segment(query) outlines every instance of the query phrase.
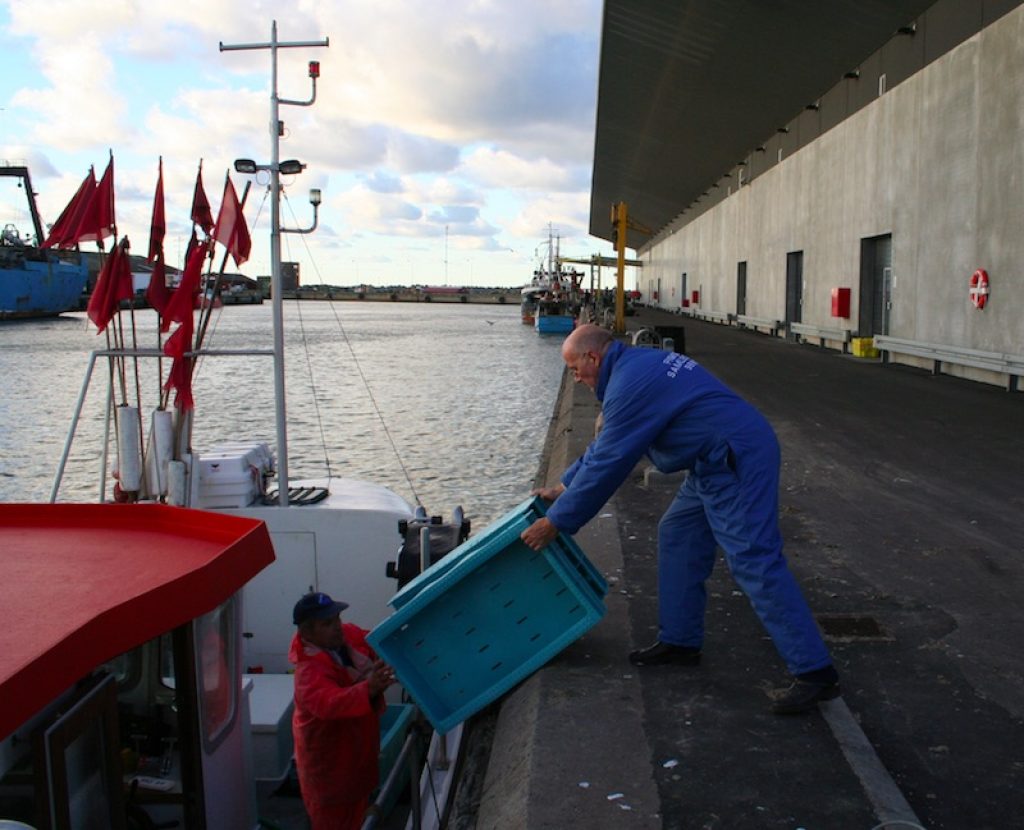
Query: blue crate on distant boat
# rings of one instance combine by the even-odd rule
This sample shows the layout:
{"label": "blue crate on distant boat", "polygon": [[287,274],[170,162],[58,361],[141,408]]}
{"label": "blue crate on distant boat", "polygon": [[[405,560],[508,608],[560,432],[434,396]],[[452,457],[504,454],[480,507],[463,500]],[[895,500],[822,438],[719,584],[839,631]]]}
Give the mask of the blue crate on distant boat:
{"label": "blue crate on distant boat", "polygon": [[593,627],[605,614],[606,581],[570,537],[561,534],[539,553],[523,544],[518,536],[546,511],[541,499],[529,499],[407,584],[390,602],[396,611],[371,632],[368,639],[381,658],[394,667],[396,675],[438,732],[444,733],[508,691]]}

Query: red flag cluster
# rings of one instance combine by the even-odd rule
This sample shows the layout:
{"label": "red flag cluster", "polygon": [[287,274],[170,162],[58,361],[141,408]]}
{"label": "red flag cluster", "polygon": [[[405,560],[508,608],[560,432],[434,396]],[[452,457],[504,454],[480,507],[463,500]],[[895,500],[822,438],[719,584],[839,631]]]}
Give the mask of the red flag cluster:
{"label": "red flag cluster", "polygon": [[[167,288],[163,246],[166,228],[162,162],[161,158],[153,206],[147,260],[154,265],[145,297],[161,317],[161,332],[167,332],[173,322],[180,325],[164,344],[164,353],[174,359],[165,389],[177,389],[176,404],[181,410],[193,407],[191,386],[192,358],[186,356],[193,346],[195,300],[201,289],[203,267],[215,241],[225,246],[238,266],[247,261],[251,248],[251,239],[237,194],[229,175],[226,179],[222,202],[215,222],[203,187],[201,162],[196,178],[191,213],[193,232],[185,257],[186,264],[179,287],[172,291]],[[72,248],[83,242],[94,241],[103,249],[103,240],[118,233],[114,213],[114,163],[112,155],[101,180],[97,182],[92,168],[42,244],[42,248]],[[87,307],[88,316],[100,331],[104,331],[118,311],[122,300],[131,300],[134,294],[127,240],[123,238],[105,259]],[[197,226],[203,230],[204,239],[200,241],[195,230]]]}
{"label": "red flag cluster", "polygon": [[83,242],[95,241],[102,250],[104,238],[117,235],[114,206],[114,162],[112,154],[107,167],[98,185],[92,167],[75,195],[52,227],[50,233],[40,247],[64,249],[72,248]]}

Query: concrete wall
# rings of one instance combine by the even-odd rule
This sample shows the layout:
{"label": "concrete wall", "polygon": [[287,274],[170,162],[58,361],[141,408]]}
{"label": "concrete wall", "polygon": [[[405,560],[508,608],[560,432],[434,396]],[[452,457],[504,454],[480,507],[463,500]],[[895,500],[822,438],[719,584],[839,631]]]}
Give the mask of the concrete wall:
{"label": "concrete wall", "polygon": [[[804,251],[802,323],[858,331],[861,239],[891,233],[893,285],[889,335],[916,341],[1024,355],[1024,9],[1022,5],[911,77],[690,222],[669,229],[639,253],[645,265],[637,280],[645,302],[671,309],[680,307],[680,273],[687,272],[687,292],[700,288],[700,310],[735,313],[737,263],[747,261],[747,315],[784,320],[787,252]],[[970,275],[980,267],[989,273],[992,294],[983,312],[971,304],[968,291]],[[849,319],[831,318],[831,291],[835,286],[852,288],[852,307]],[[661,291],[655,303],[651,293],[661,279]],[[858,83],[877,84],[877,78],[862,77]]]}

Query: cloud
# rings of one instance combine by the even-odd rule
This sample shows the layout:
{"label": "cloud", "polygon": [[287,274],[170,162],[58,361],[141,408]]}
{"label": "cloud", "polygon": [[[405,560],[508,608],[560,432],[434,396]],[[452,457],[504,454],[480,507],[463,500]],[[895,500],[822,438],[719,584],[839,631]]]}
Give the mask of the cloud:
{"label": "cloud", "polygon": [[[31,163],[36,178],[51,177],[39,200],[51,219],[67,202],[91,163],[101,172],[111,146],[117,159],[118,223],[138,247],[147,235],[157,158],[162,155],[171,234],[186,235],[196,166],[202,157],[208,194],[217,210],[225,172],[237,157],[269,162],[268,101],[270,56],[266,50],[219,51],[218,44],[266,43],[275,17],[280,42],[330,39],[330,48],[283,48],[278,55],[279,93],[285,99],[306,100],[310,95],[307,61],[321,61],[315,107],[281,106],[281,159],[300,158],[309,168],[286,182],[286,196],[295,196],[299,225],[307,224],[305,193],[310,186],[323,189],[319,232],[303,239],[311,250],[344,251],[366,262],[379,249],[398,262],[420,255],[409,251],[418,244],[440,262],[439,244],[472,251],[531,250],[551,222],[567,235],[586,240],[601,6],[599,0],[522,1],[464,0],[414,4],[406,0],[274,0],[177,0],[172,4],[144,4],[134,0],[110,0],[99,19],[95,0],[7,0],[10,23],[0,68],[22,85],[3,106],[5,133],[38,150]],[[269,219],[267,175],[257,176],[245,211],[260,235]],[[266,273],[266,246],[254,245],[253,273]]]}
{"label": "cloud", "polygon": [[578,172],[563,165],[559,165],[546,158],[527,159],[508,151],[489,147],[481,147],[472,151],[463,161],[463,171],[482,186],[550,191],[578,190],[580,185]]}
{"label": "cloud", "polygon": [[370,190],[376,193],[402,193],[405,189],[400,178],[383,171],[378,170],[373,173],[364,179],[365,186]]}

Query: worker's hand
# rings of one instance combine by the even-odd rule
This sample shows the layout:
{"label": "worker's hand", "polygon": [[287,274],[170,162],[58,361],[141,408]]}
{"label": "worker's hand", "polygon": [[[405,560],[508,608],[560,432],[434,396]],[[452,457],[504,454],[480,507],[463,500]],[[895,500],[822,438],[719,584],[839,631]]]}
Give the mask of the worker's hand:
{"label": "worker's hand", "polygon": [[382,693],[395,682],[394,670],[382,661],[378,660],[374,664],[373,668],[370,675],[367,680],[370,696],[373,697]]}
{"label": "worker's hand", "polygon": [[554,502],[565,490],[565,486],[560,483],[556,486],[552,487],[538,488],[531,490],[531,495],[538,496],[548,502]]}
{"label": "worker's hand", "polygon": [[558,535],[559,530],[546,516],[538,519],[520,535],[522,540],[531,549],[539,551],[552,541]]}

